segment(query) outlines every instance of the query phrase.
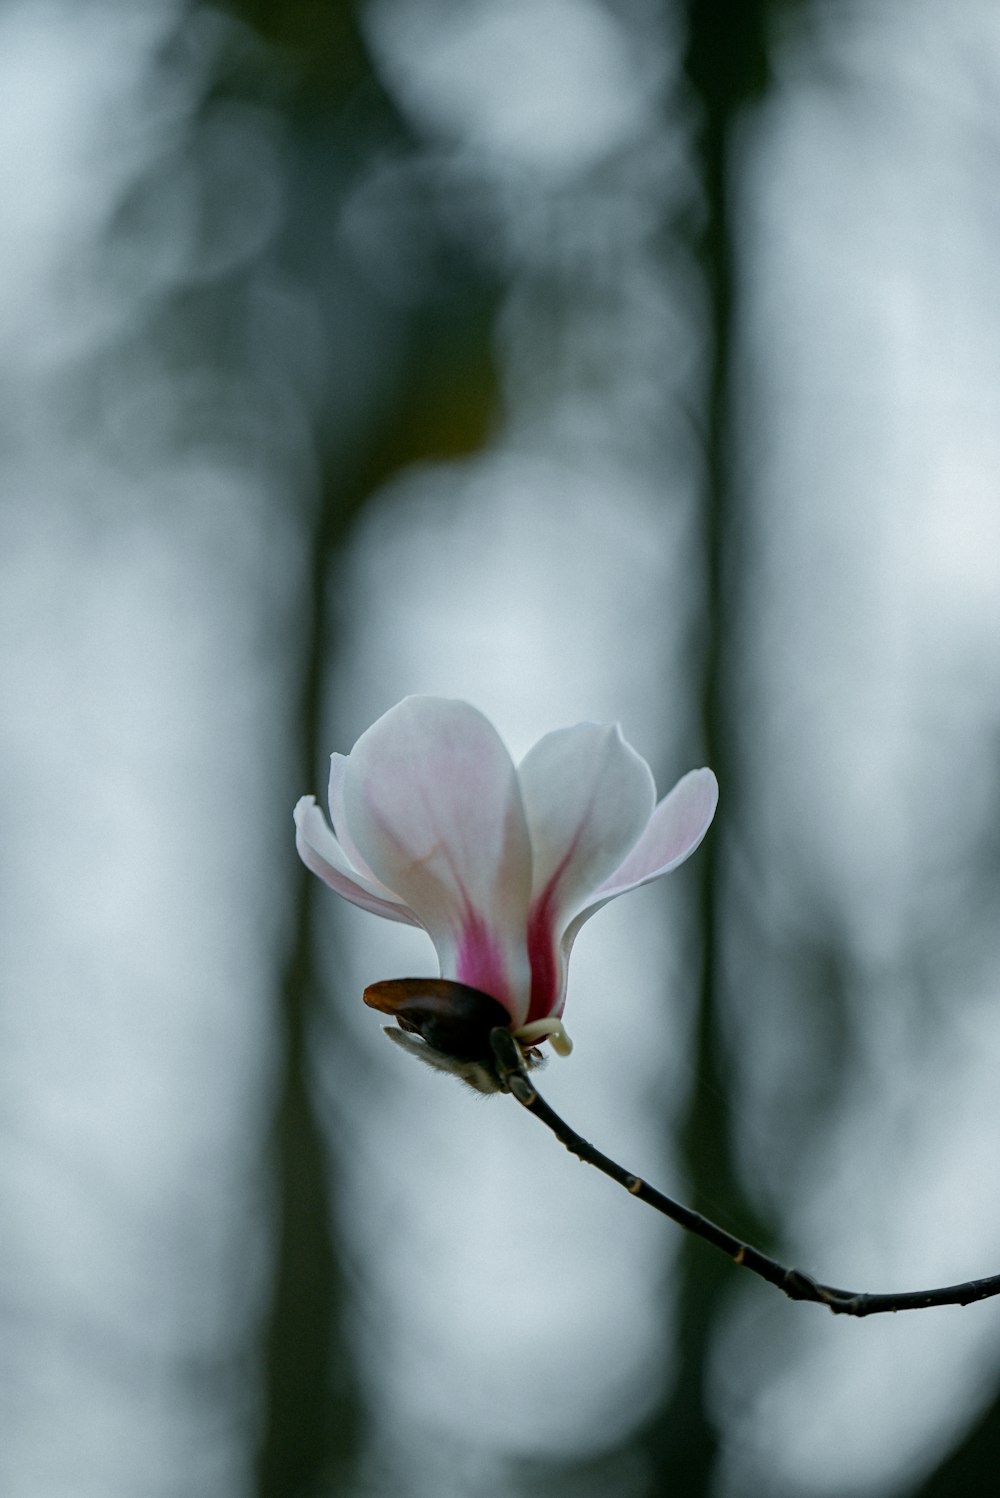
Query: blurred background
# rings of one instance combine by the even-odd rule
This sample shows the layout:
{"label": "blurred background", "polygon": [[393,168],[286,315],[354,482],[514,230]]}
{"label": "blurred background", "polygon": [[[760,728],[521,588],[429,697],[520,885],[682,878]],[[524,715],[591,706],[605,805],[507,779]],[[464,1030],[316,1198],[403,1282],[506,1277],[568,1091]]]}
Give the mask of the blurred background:
{"label": "blurred background", "polygon": [[327,758],[409,691],[468,697],[492,717],[517,757],[547,730],[581,719],[618,720],[666,789],[693,764],[716,767],[723,801],[709,840],[683,871],[602,911],[576,946],[567,1017],[577,1051],[545,1072],[545,1095],[600,1148],[787,1261],[853,1289],[913,1289],[1000,1270],[1000,174],[1000,14],[991,0],[180,0],[2,0],[0,16],[0,1492],[13,1498],[701,1498],[983,1494],[1000,1463],[1000,1302],[853,1323],[789,1302],[583,1168],[509,1100],[482,1100],[388,1047],[358,996],[368,981],[434,970],[427,938],[342,905],[296,861],[290,811],[300,793],[325,794]]}

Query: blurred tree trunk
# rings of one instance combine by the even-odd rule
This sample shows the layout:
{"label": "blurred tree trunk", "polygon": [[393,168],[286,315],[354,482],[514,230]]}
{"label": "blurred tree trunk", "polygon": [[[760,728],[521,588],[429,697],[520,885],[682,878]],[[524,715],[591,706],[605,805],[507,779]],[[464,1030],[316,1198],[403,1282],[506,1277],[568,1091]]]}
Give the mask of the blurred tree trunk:
{"label": "blurred tree trunk", "polygon": [[[313,918],[315,890],[312,876],[300,865],[296,924],[281,991],[284,1032],[281,1090],[274,1124],[276,1249],[272,1297],[263,1348],[264,1404],[257,1487],[259,1498],[309,1498],[327,1487],[338,1490],[360,1447],[362,1411],[344,1319],[347,1294],[333,1231],[335,1200],[334,1162],[323,1138],[310,1087],[310,1032],[320,999],[315,964]],[[296,734],[300,784],[304,788],[315,783],[325,679],[328,666],[327,591],[337,497],[327,494],[322,500],[313,538],[311,580],[302,608],[303,688]]]}
{"label": "blurred tree trunk", "polygon": [[[262,1419],[257,1458],[257,1498],[308,1498],[349,1488],[364,1438],[365,1410],[356,1375],[355,1352],[345,1325],[349,1297],[338,1225],[337,1158],[318,1113],[311,1086],[316,1023],[325,999],[318,974],[313,914],[322,890],[300,865],[296,924],[286,961],[281,996],[283,1054],[273,1135],[275,1257],[271,1293],[261,1351]],[[235,74],[239,91],[261,90],[270,108],[279,102],[287,130],[289,216],[281,251],[322,308],[323,287],[308,284],[317,267],[301,254],[302,245],[325,244],[342,186],[343,114],[350,101],[363,94],[373,129],[396,123],[375,82],[356,27],[353,4],[333,4],[323,13],[309,0],[281,0],[265,6],[254,0],[229,0],[228,7],[267,44],[248,74]],[[332,659],[328,589],[339,552],[369,489],[345,476],[366,466],[370,438],[353,429],[337,431],[340,449],[317,498],[312,524],[309,584],[303,593],[300,627],[302,695],[295,732],[299,790],[317,789],[325,782],[324,706]],[[323,408],[316,413],[316,444],[323,447],[327,428],[345,425]],[[311,176],[318,151],[326,159],[323,191],[315,195]],[[336,1016],[325,1015],[324,1038],[337,1033]],[[274,91],[275,63],[283,74],[283,87]]]}
{"label": "blurred tree trunk", "polygon": [[[366,1415],[355,1381],[353,1352],[343,1324],[346,1301],[342,1264],[332,1226],[336,1219],[336,1163],[322,1134],[310,1093],[310,1026],[322,999],[316,974],[316,946],[312,914],[323,889],[303,867],[300,878],[299,918],[283,987],[285,1046],[282,1093],[275,1122],[278,1236],[273,1295],[264,1350],[265,1422],[258,1466],[258,1498],[308,1498],[321,1491],[343,1491],[364,1438]],[[328,585],[368,499],[394,470],[422,459],[453,457],[476,448],[484,439],[498,396],[488,344],[493,305],[473,298],[451,318],[441,315],[400,325],[395,343],[409,350],[373,427],[380,436],[349,454],[339,448],[331,469],[314,538],[311,588],[303,608],[304,685],[298,732],[302,788],[323,784],[329,746],[321,742],[325,689],[332,666]],[[336,1033],[336,1017],[325,1016],[324,1034]]]}
{"label": "blurred tree trunk", "polygon": [[991,1490],[1000,1466],[1000,1393],[991,1403],[927,1479],[913,1490],[913,1498],[974,1498]]}
{"label": "blurred tree trunk", "polygon": [[[721,992],[725,918],[727,837],[740,819],[740,767],[732,685],[740,677],[738,620],[742,582],[740,481],[734,445],[733,374],[737,247],[731,218],[734,139],[741,117],[767,86],[766,24],[769,0],[687,0],[683,7],[686,29],[684,71],[698,114],[695,156],[702,202],[698,235],[692,247],[705,290],[706,385],[702,395],[703,506],[705,582],[702,711],[705,761],[716,770],[723,788],[724,817],[700,853],[699,927],[703,943],[703,965],[691,1063],[694,1085],[679,1137],[687,1200],[753,1242],[768,1240],[740,1185],[724,1100],[730,1090],[723,1042]],[[673,1389],[639,1436],[649,1460],[649,1493],[674,1490],[692,1498],[709,1492],[720,1438],[706,1400],[709,1361],[727,1289],[738,1269],[689,1235],[681,1245],[675,1288],[677,1307],[677,1364]]]}
{"label": "blurred tree trunk", "polygon": [[[715,769],[722,785],[723,816],[698,854],[700,881],[695,922],[702,941],[703,963],[691,1061],[694,1087],[679,1134],[684,1200],[766,1249],[769,1237],[742,1189],[736,1166],[725,1099],[730,1091],[721,1032],[722,950],[725,924],[727,829],[739,823],[740,760],[732,683],[740,677],[739,615],[742,605],[741,496],[734,444],[733,378],[737,248],[731,215],[734,143],[744,112],[763,96],[769,83],[767,29],[771,12],[796,0],[680,0],[685,39],[684,77],[698,120],[693,151],[698,196],[688,217],[698,228],[686,241],[704,287],[705,387],[692,399],[701,435],[704,586],[701,674],[695,706],[700,715],[704,761]],[[559,1467],[542,1463],[523,1476],[525,1491],[573,1494],[621,1490],[698,1498],[711,1492],[720,1437],[706,1402],[709,1360],[729,1284],[741,1271],[699,1239],[684,1235],[672,1288],[677,1307],[677,1360],[673,1386],[642,1427],[616,1447],[583,1462]],[[691,233],[684,223],[670,228],[674,237]]]}

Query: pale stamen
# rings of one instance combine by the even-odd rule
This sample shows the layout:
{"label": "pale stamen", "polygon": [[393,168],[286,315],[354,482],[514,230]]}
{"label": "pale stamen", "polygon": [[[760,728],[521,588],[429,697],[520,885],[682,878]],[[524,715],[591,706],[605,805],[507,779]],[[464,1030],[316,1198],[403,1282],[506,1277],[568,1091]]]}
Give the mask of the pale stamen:
{"label": "pale stamen", "polygon": [[520,1043],[531,1045],[541,1040],[548,1040],[557,1056],[567,1057],[572,1051],[573,1043],[560,1019],[549,1017],[526,1024],[513,1032],[514,1039]]}

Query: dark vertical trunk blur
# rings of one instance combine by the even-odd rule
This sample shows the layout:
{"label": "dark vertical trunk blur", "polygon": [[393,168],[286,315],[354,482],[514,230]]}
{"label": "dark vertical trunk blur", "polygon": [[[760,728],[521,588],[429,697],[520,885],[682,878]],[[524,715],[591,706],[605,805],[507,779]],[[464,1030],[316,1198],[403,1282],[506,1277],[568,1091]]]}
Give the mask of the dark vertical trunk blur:
{"label": "dark vertical trunk blur", "polygon": [[948,1452],[934,1471],[920,1484],[913,1489],[914,1498],[971,1498],[990,1489],[1000,1467],[1000,1394],[991,1402],[955,1447]]}
{"label": "dark vertical trunk blur", "polygon": [[[759,1242],[763,1233],[740,1187],[725,1101],[728,1089],[720,1012],[727,842],[738,823],[740,778],[731,689],[739,672],[737,620],[742,576],[740,486],[734,451],[733,370],[737,251],[732,218],[734,135],[742,113],[767,85],[766,0],[687,0],[684,72],[697,114],[695,160],[702,201],[699,228],[692,249],[704,286],[708,377],[702,397],[702,500],[705,588],[701,700],[705,759],[718,773],[722,791],[721,816],[699,856],[698,924],[703,942],[703,967],[690,1064],[695,1081],[679,1140],[687,1196],[692,1204]],[[673,1491],[694,1498],[709,1491],[720,1437],[706,1402],[707,1373],[717,1323],[735,1267],[694,1238],[686,1237],[680,1249],[677,1283],[677,1365],[673,1390],[643,1432],[642,1443],[650,1460],[649,1492]]]}
{"label": "dark vertical trunk blur", "polygon": [[[310,1090],[310,1027],[318,1000],[313,933],[314,888],[310,875],[300,866],[296,924],[284,974],[282,1004],[284,1050],[281,1089],[275,1121],[275,1151],[277,1242],[272,1298],[263,1351],[264,1392],[263,1431],[258,1457],[258,1498],[305,1498],[326,1488],[339,1489],[359,1445],[361,1416],[350,1346],[342,1324],[346,1298],[342,1266],[333,1237],[334,1176]],[[296,736],[296,756],[302,788],[316,784],[328,634],[326,589],[330,573],[333,497],[323,497],[313,535],[310,586],[303,600],[301,627],[303,682]]]}
{"label": "dark vertical trunk blur", "polygon": [[[697,120],[692,150],[697,196],[687,221],[668,230],[684,241],[703,286],[704,387],[691,396],[701,440],[701,510],[704,572],[700,675],[693,687],[693,708],[700,720],[701,761],[715,768],[722,786],[721,814],[695,861],[700,877],[693,923],[702,941],[702,968],[690,1068],[695,1083],[679,1135],[684,1200],[765,1248],[769,1237],[740,1186],[725,1098],[730,1090],[722,1034],[721,993],[726,891],[726,851],[739,819],[740,770],[732,686],[740,677],[738,617],[744,605],[740,474],[736,466],[733,387],[738,255],[732,213],[734,146],[740,121],[768,86],[767,24],[770,13],[787,0],[680,0],[684,35],[683,79]],[[725,1294],[739,1270],[700,1240],[684,1236],[671,1289],[677,1308],[675,1377],[660,1406],[622,1445],[579,1463],[539,1468],[528,1474],[525,1491],[573,1494],[616,1490],[699,1498],[711,1492],[720,1438],[706,1401],[709,1362]]]}
{"label": "dark vertical trunk blur", "polygon": [[[322,999],[317,976],[313,910],[330,896],[302,867],[297,924],[283,985],[285,1041],[282,1093],[275,1122],[278,1230],[275,1278],[264,1355],[265,1422],[258,1466],[258,1498],[307,1498],[315,1493],[345,1491],[365,1433],[365,1411],[355,1383],[353,1350],[344,1327],[346,1296],[342,1258],[333,1234],[336,1217],[336,1164],[323,1137],[310,1094],[310,1021]],[[303,691],[296,738],[301,788],[323,786],[329,746],[322,742],[325,686],[332,666],[329,586],[367,500],[393,471],[422,458],[453,456],[478,448],[493,417],[497,392],[486,336],[492,323],[492,302],[473,296],[450,319],[438,308],[434,318],[400,321],[397,343],[407,351],[372,425],[376,440],[329,455],[328,476],[313,539],[311,584],[302,606]],[[325,1013],[322,1029],[327,1042],[337,1029],[336,1014]]]}
{"label": "dark vertical trunk blur", "polygon": [[[285,964],[281,995],[283,1053],[273,1134],[275,1256],[270,1301],[261,1352],[262,1412],[257,1461],[257,1498],[311,1498],[319,1493],[348,1491],[364,1432],[364,1409],[356,1378],[355,1353],[344,1323],[349,1297],[338,1230],[337,1161],[320,1119],[310,1082],[315,1058],[314,1023],[324,998],[318,973],[314,918],[324,891],[297,862],[297,918]],[[307,0],[283,0],[265,7],[256,0],[229,0],[229,7],[258,34],[284,72],[284,87],[276,94],[268,81],[268,66],[236,82],[263,88],[270,108],[279,100],[287,127],[289,217],[283,249],[295,272],[309,280],[311,267],[301,268],[300,240],[322,244],[337,200],[341,114],[362,93],[377,116],[381,101],[356,27],[353,4],[337,4],[323,13]],[[327,479],[316,500],[299,628],[301,695],[297,722],[288,726],[294,735],[298,793],[322,788],[327,747],[322,741],[326,687],[331,667],[329,585],[352,515],[364,498]],[[317,141],[330,145],[323,193],[312,199],[310,177]],[[316,442],[321,447],[329,413],[317,411]],[[322,1029],[327,1042],[336,1031],[336,1018],[326,1015]]]}

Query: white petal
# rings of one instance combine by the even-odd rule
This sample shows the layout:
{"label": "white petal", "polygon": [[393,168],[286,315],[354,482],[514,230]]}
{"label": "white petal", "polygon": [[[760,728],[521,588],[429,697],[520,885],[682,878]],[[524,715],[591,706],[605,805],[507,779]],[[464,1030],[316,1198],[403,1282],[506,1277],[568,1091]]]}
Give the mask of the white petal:
{"label": "white petal", "polygon": [[397,898],[393,891],[376,878],[357,846],[348,828],[344,803],[344,785],[349,757],[338,753],[332,753],[328,792],[328,801],[334,833],[354,868],[364,879],[367,885],[376,893],[391,900]]}
{"label": "white petal", "polygon": [[312,796],[305,796],[298,801],[293,814],[296,826],[296,847],[305,865],[340,895],[362,908],[398,922],[419,925],[419,921],[397,897],[381,895],[368,885],[368,881],[354,869]]}
{"label": "white petal", "polygon": [[527,1005],[528,971],[525,933],[531,876],[531,853],[516,773],[505,746],[487,718],[464,702],[412,696],[389,711],[360,738],[349,758],[343,778],[342,803],[346,825],[361,856],[375,878],[402,898],[429,932],[438,951],[443,975],[494,995],[520,1023]]}
{"label": "white petal", "polygon": [[[664,875],[682,863],[701,843],[711,823],[718,801],[718,785],[714,774],[709,768],[690,771],[657,806],[644,833],[617,871],[601,885],[596,898],[581,909],[566,929],[561,940],[559,957],[561,970],[565,973],[575,939],[585,922],[604,905],[621,894]],[[561,1013],[564,994],[554,1012]]]}
{"label": "white petal", "polygon": [[599,904],[668,873],[687,859],[700,845],[713,819],[718,804],[719,792],[716,777],[710,769],[703,768],[688,772],[656,807],[644,832],[622,863],[603,883],[597,891]]}
{"label": "white petal", "polygon": [[533,896],[528,928],[533,977],[530,1020],[540,1019],[560,1008],[566,973],[559,951],[564,930],[604,882],[620,865],[649,822],[655,799],[654,779],[646,762],[624,740],[617,726],[584,723],[546,735],[526,756],[518,771],[532,845],[533,863]]}
{"label": "white petal", "polygon": [[573,919],[563,935],[561,953],[563,968],[567,964],[574,941],[583,924],[610,900],[664,875],[680,865],[697,849],[711,824],[718,802],[718,783],[711,769],[703,768],[688,772],[656,807],[643,834],[619,867],[598,889],[594,899],[586,904]]}
{"label": "white petal", "polygon": [[655,801],[655,783],[646,761],[625,742],[617,725],[583,723],[548,734],[526,755],[518,770],[533,855],[533,897],[537,897],[557,883],[559,905],[572,911],[619,866],[648,823]]}

